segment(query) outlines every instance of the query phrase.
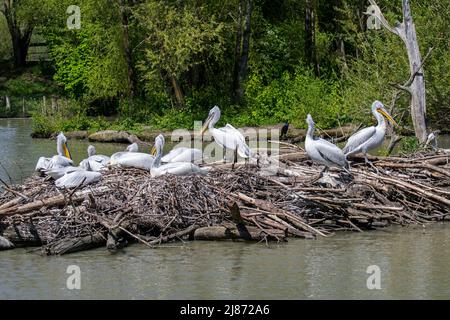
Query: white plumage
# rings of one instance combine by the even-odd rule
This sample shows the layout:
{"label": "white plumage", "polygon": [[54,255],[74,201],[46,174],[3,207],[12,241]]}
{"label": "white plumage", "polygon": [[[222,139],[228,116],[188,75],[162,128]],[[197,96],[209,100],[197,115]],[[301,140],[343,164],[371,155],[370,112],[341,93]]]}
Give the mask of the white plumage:
{"label": "white plumage", "polygon": [[[204,126],[202,129],[202,134],[208,129],[217,144],[223,148],[232,150],[240,156],[244,158],[249,158],[251,155],[251,151],[247,144],[243,135],[235,128],[232,125],[228,124],[224,127],[220,128],[214,128],[215,124],[219,121],[221,114],[219,107],[216,106],[210,110],[209,115],[205,122]],[[236,162],[237,159],[236,154],[234,161]]]}
{"label": "white plumage", "polygon": [[67,145],[67,140],[62,131],[57,137],[57,155],[50,158],[42,157],[39,158],[36,166],[35,171],[41,172],[46,170],[65,167],[74,165],[73,163],[69,149]]}
{"label": "white plumage", "polygon": [[80,162],[80,166],[84,166],[87,161],[92,172],[93,171],[98,172],[105,168],[109,163],[111,159],[107,156],[103,155],[98,155],[96,154],[96,150],[94,146],[90,145],[88,148],[88,158]]}
{"label": "white plumage", "polygon": [[208,170],[205,168],[201,168],[194,164],[190,162],[173,162],[162,165],[160,164],[162,159],[162,154],[164,146],[164,139],[162,135],[161,135],[156,138],[154,147],[156,154],[155,159],[152,164],[152,167],[150,171],[152,177],[156,177],[161,176],[167,174],[178,175],[201,174],[206,174]]}
{"label": "white plumage", "polygon": [[127,155],[130,153],[137,153],[139,149],[137,143],[133,143],[126,148],[126,151],[118,152],[113,154],[110,158],[110,163],[112,164],[117,163],[118,159],[125,155]]}
{"label": "white plumage", "polygon": [[314,121],[309,113],[307,117],[308,129],[307,134],[305,142],[305,149],[309,157],[315,162],[319,164],[325,165],[325,167],[333,167],[348,168],[348,164],[345,156],[342,150],[337,146],[333,144],[326,140],[319,138],[314,138]]}
{"label": "white plumage", "polygon": [[180,147],[173,149],[166,155],[161,158],[161,162],[165,163],[180,162],[194,162],[201,161],[202,159],[202,151],[195,148]]}
{"label": "white plumage", "polygon": [[61,188],[74,188],[83,185],[83,186],[91,184],[96,182],[100,180],[102,175],[98,172],[89,171],[85,170],[78,170],[73,172],[65,174],[64,176],[55,181],[56,187]]}
{"label": "white plumage", "polygon": [[376,118],[378,122],[377,126],[373,126],[362,129],[353,135],[349,138],[346,145],[343,150],[346,157],[350,155],[359,153],[363,153],[365,158],[366,162],[370,163],[367,158],[367,152],[371,150],[375,149],[381,146],[384,140],[385,135],[386,131],[386,123],[385,118],[393,124],[397,125],[395,121],[389,114],[385,109],[382,103],[376,100],[372,105],[371,109],[373,114]]}

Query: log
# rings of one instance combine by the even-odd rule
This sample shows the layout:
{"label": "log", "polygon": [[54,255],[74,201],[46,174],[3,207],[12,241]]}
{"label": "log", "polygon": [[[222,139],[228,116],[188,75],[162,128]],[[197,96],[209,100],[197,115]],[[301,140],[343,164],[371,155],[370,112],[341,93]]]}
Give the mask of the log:
{"label": "log", "polygon": [[261,241],[266,240],[279,240],[273,236],[276,235],[280,239],[286,239],[286,233],[282,230],[270,229],[266,232],[256,227],[252,227],[248,226],[244,229],[240,229],[236,227],[214,226],[212,227],[204,227],[196,229],[194,233],[194,240],[210,241],[229,240]]}
{"label": "log", "polygon": [[2,236],[6,238],[13,243],[16,247],[31,247],[40,246],[47,241],[46,237],[40,233],[38,229],[34,225],[26,223],[18,225],[13,225],[6,228],[3,232]]}
{"label": "log", "polygon": [[101,232],[98,232],[91,235],[80,237],[66,239],[62,239],[58,241],[47,246],[43,247],[43,253],[50,255],[62,255],[86,250],[93,249],[104,246],[106,242],[105,234]]}

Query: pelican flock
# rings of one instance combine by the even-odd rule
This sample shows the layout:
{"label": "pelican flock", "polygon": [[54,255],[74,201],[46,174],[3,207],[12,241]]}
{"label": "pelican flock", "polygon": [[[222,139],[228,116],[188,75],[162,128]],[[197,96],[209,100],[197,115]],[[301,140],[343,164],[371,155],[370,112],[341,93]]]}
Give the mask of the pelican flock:
{"label": "pelican flock", "polygon": [[[210,168],[197,166],[195,163],[203,160],[203,154],[201,149],[181,147],[175,148],[165,155],[163,153],[165,142],[164,136],[160,134],[156,138],[150,153],[140,152],[138,144],[134,143],[128,146],[125,151],[114,153],[111,157],[104,155],[98,155],[94,146],[90,145],[87,150],[87,156],[78,166],[74,166],[66,138],[61,131],[56,138],[57,155],[50,157],[39,157],[35,170],[40,173],[46,175],[48,179],[54,179],[57,188],[73,188],[99,181],[103,173],[111,166],[118,166],[126,168],[135,168],[149,171],[152,177],[158,177],[168,174],[174,175],[207,174]],[[348,156],[360,153],[364,154],[365,162],[373,166],[367,158],[367,153],[383,144],[386,131],[387,121],[397,126],[396,122],[386,110],[380,101],[375,101],[370,109],[377,120],[377,125],[365,128],[357,132],[349,138],[343,149],[326,140],[314,136],[315,124],[312,117],[309,113],[306,120],[308,127],[305,143],[306,153],[313,162],[324,166],[323,172],[332,167],[337,167],[349,172]],[[221,116],[221,112],[218,106],[214,106],[210,111],[201,130],[202,135],[208,130],[218,145],[226,150],[232,150],[234,154],[233,167],[237,160],[238,155],[246,160],[252,157],[252,153],[245,140],[243,134],[230,124],[220,128],[214,128]]]}

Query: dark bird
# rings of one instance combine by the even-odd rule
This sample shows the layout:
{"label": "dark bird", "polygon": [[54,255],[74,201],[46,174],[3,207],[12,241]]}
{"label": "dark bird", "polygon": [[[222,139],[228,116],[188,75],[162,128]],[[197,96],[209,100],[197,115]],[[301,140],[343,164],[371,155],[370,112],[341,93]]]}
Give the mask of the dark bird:
{"label": "dark bird", "polygon": [[281,140],[286,139],[287,139],[287,133],[289,128],[289,124],[290,123],[286,122],[281,129],[281,133],[280,138]]}

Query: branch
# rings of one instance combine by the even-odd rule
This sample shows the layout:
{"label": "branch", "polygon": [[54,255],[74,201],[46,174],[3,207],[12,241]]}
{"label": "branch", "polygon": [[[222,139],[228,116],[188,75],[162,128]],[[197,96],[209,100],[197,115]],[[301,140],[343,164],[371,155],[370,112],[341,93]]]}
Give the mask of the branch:
{"label": "branch", "polygon": [[375,11],[374,13],[370,12],[365,12],[364,14],[377,18],[387,30],[394,34],[398,35],[400,37],[404,40],[404,33],[402,29],[402,27],[396,26],[397,27],[392,27],[382,13],[379,7],[374,0],[369,0],[370,4],[375,7]]}

